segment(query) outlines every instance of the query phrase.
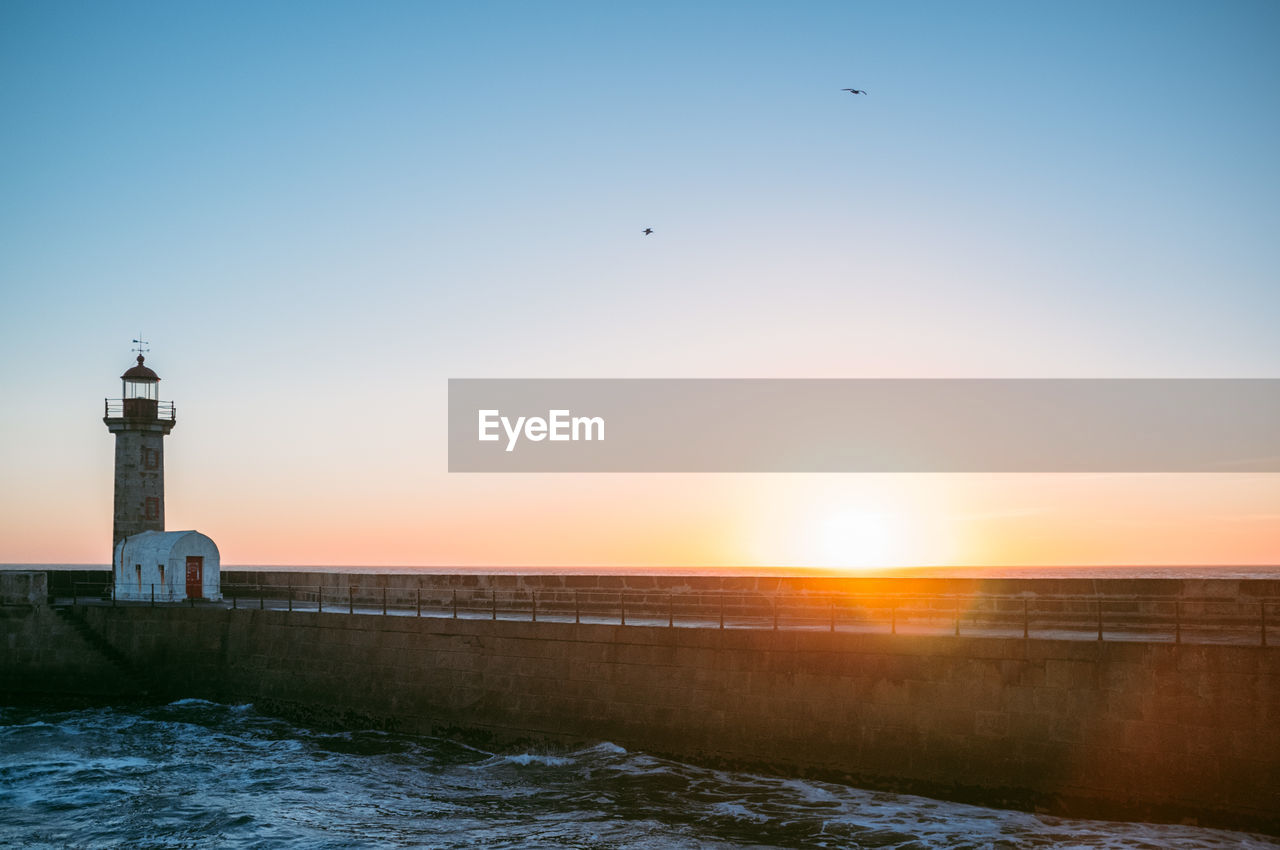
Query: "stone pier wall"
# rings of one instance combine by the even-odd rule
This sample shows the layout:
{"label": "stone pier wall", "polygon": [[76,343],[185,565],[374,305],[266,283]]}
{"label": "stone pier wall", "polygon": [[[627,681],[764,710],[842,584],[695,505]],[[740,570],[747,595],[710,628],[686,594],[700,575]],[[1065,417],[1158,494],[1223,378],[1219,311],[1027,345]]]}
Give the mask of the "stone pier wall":
{"label": "stone pier wall", "polygon": [[[465,729],[501,739],[535,739],[566,744],[602,740],[679,758],[747,766],[960,799],[1090,816],[1182,820],[1280,833],[1280,647],[1255,645],[876,633],[819,629],[715,628],[397,616],[205,606],[86,605],[71,618],[38,601],[39,587],[14,577],[0,602],[0,693],[5,697],[62,693],[124,696],[120,668],[135,672],[152,697],[244,701],[306,722],[381,727],[422,734]],[[493,576],[487,588],[464,574],[456,586],[557,593],[614,586],[615,576]],[[680,586],[633,575],[620,589],[663,594]],[[413,588],[418,576],[359,576],[368,590],[394,583]],[[1249,596],[1247,587],[1199,587],[1202,599]],[[338,590],[356,574],[316,573]],[[687,577],[671,577],[693,590],[710,589]],[[1198,588],[1183,585],[1169,591],[1192,599]]]}
{"label": "stone pier wall", "polygon": [[137,664],[163,677],[175,694],[248,701],[308,721],[380,726],[425,734],[460,729],[487,731],[497,736],[572,741],[604,740],[675,757],[758,766],[957,798],[1088,815],[1198,821],[1280,832],[1280,652],[1266,647],[875,635],[796,631],[691,629],[206,609],[89,608],[90,622]]}

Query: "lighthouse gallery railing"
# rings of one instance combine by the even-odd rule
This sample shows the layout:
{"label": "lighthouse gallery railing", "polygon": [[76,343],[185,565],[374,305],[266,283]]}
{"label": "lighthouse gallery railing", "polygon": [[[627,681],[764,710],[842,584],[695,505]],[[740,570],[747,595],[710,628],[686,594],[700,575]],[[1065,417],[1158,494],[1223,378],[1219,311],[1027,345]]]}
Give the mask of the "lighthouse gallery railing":
{"label": "lighthouse gallery railing", "polygon": [[[104,403],[104,418],[133,418],[136,414],[131,410],[126,414],[126,402],[147,401],[143,399],[117,399],[105,398]],[[173,401],[156,401],[155,406],[155,412],[153,417],[149,410],[144,418],[153,418],[169,421],[176,421],[176,407]]]}

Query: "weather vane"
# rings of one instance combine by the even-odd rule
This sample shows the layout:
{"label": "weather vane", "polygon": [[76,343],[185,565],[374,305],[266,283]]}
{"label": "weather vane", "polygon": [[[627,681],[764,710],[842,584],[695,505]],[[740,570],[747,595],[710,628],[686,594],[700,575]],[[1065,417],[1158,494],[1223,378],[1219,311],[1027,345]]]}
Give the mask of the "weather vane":
{"label": "weather vane", "polygon": [[141,332],[138,337],[132,340],[136,347],[130,350],[135,351],[140,357],[150,351],[148,343],[142,338]]}

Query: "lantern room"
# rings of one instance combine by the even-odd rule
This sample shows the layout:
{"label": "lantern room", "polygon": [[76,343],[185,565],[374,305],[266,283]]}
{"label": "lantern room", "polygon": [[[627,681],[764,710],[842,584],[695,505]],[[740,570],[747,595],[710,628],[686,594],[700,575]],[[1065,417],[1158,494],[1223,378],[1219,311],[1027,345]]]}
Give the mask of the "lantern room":
{"label": "lantern room", "polygon": [[125,371],[121,377],[122,385],[123,415],[127,418],[141,418],[156,419],[158,414],[158,383],[160,379],[154,371],[144,365],[144,357],[140,354],[137,358],[137,364]]}

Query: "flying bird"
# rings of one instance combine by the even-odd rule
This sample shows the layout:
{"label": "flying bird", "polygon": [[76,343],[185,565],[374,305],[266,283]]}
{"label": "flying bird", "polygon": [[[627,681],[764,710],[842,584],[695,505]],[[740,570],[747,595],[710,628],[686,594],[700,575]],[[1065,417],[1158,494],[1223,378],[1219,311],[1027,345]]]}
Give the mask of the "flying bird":
{"label": "flying bird", "polygon": [[641,232],[645,235],[649,235],[653,233],[654,232],[651,228],[646,228]]}
{"label": "flying bird", "polygon": [[845,88],[841,91],[846,91],[856,95],[859,94],[865,95],[868,93],[864,90],[861,90],[853,88]]}

